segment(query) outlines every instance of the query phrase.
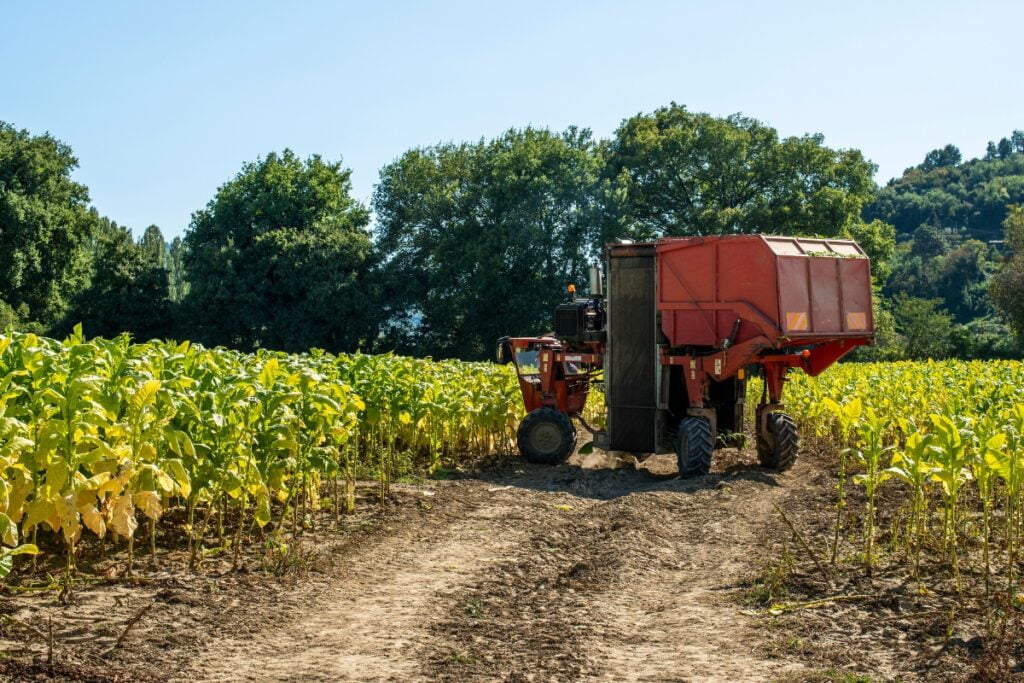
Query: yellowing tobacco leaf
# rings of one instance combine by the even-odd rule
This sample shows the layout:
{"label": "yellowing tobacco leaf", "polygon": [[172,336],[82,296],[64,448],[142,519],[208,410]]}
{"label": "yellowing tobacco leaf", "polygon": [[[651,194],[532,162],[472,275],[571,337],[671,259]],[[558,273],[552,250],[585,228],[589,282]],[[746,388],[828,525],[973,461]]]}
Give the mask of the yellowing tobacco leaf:
{"label": "yellowing tobacco leaf", "polygon": [[17,545],[18,539],[18,529],[16,524],[5,514],[0,513],[0,539],[5,545],[12,546]]}
{"label": "yellowing tobacco leaf", "polygon": [[53,517],[55,513],[54,505],[52,501],[47,499],[35,499],[28,506],[26,516],[22,526],[27,531],[42,522],[47,521]]}
{"label": "yellowing tobacco leaf", "polygon": [[70,470],[66,462],[62,459],[56,459],[47,466],[45,483],[55,495],[60,493],[63,489],[67,481]]}
{"label": "yellowing tobacco leaf", "polygon": [[111,501],[109,517],[109,528],[116,533],[127,538],[133,535],[138,526],[137,520],[135,516],[135,511],[132,501],[131,496],[126,492],[119,495]]}
{"label": "yellowing tobacco leaf", "polygon": [[261,528],[271,521],[270,499],[268,490],[264,488],[256,495],[256,507],[254,515],[254,519]]}
{"label": "yellowing tobacco leaf", "polygon": [[104,538],[106,531],[106,524],[101,513],[95,505],[87,505],[79,508],[82,520],[86,527],[100,538]]}
{"label": "yellowing tobacco leaf", "polygon": [[177,486],[180,493],[183,497],[188,498],[191,493],[191,485],[190,478],[181,461],[176,459],[172,459],[164,463],[164,467]]}
{"label": "yellowing tobacco leaf", "polygon": [[157,455],[157,448],[151,443],[148,442],[141,445],[138,450],[138,460],[145,462],[155,460]]}
{"label": "yellowing tobacco leaf", "polygon": [[134,504],[148,517],[154,520],[158,520],[162,511],[160,495],[154,491],[140,491],[134,495]]}
{"label": "yellowing tobacco leaf", "polygon": [[76,502],[76,496],[73,494],[69,494],[58,499],[56,507],[65,539],[68,543],[78,536],[80,529],[79,517]]}

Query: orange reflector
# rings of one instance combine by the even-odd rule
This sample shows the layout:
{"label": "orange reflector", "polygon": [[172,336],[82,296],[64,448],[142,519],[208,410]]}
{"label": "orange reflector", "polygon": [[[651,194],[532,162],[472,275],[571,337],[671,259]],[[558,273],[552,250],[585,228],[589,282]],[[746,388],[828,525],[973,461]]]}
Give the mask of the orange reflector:
{"label": "orange reflector", "polygon": [[865,312],[848,312],[846,318],[847,324],[847,328],[851,330],[865,330],[867,327],[867,318]]}
{"label": "orange reflector", "polygon": [[809,331],[809,318],[807,312],[786,312],[786,326],[789,331]]}
{"label": "orange reflector", "polygon": [[742,381],[745,377],[745,370],[741,367],[737,372],[737,378]]}
{"label": "orange reflector", "polygon": [[811,353],[810,350],[804,349],[801,353],[801,357],[805,359],[810,357]]}
{"label": "orange reflector", "polygon": [[568,284],[567,289],[568,293],[573,294],[575,293],[576,289],[574,284]]}

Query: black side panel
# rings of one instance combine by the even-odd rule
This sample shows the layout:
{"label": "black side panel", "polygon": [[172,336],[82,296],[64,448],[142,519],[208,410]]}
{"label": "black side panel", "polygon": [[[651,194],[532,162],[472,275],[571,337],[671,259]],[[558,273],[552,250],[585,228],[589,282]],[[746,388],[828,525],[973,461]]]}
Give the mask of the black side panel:
{"label": "black side panel", "polygon": [[657,371],[655,291],[655,257],[652,249],[646,254],[616,255],[613,251],[609,258],[609,346],[606,358],[606,384],[608,411],[608,430],[611,449],[647,453],[656,452]]}

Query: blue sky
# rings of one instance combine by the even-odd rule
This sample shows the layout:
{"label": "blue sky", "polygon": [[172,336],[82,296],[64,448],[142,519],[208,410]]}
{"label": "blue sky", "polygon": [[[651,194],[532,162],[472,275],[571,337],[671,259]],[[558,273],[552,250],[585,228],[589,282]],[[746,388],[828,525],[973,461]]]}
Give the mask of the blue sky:
{"label": "blue sky", "polygon": [[0,119],[36,133],[48,132],[70,144],[81,162],[75,177],[89,186],[93,202],[103,214],[137,231],[154,222],[170,237],[184,232],[190,218],[246,162],[283,147],[343,160],[352,168],[355,196],[368,202],[380,167],[413,146],[493,136],[512,126],[589,127],[599,136],[609,136],[623,118],[673,101],[720,116],[740,111],[775,126],[784,135],[822,132],[831,147],[858,147],[879,166],[879,183],[920,161],[928,150],[953,142],[969,157],[982,155],[986,142],[1024,127],[1024,93],[1018,31],[1024,20],[1024,3],[1014,2],[503,2],[25,2],[0,6]]}

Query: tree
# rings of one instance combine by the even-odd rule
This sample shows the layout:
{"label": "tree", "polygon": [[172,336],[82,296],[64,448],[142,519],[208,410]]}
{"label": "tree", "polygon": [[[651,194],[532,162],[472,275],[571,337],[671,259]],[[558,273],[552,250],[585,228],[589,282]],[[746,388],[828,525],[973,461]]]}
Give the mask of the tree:
{"label": "tree", "polygon": [[1004,137],[1000,139],[997,145],[997,153],[1000,158],[1008,158],[1013,152],[1013,146],[1010,140]]}
{"label": "tree", "polygon": [[159,227],[155,225],[150,225],[144,232],[139,242],[139,246],[147,261],[157,267],[166,268],[168,259],[167,246]]}
{"label": "tree", "polygon": [[324,161],[318,154],[303,161],[288,149],[245,165],[235,178],[221,186],[206,207],[194,214],[184,241],[184,262],[189,288],[183,307],[191,328],[184,331],[191,339],[245,349],[263,347],[297,352],[319,347],[332,351],[354,350],[375,340],[378,308],[368,276],[371,254],[367,209],[350,196],[350,171],[337,162]]}
{"label": "tree", "polygon": [[188,284],[186,278],[184,260],[185,252],[183,240],[179,237],[174,237],[168,249],[168,259],[169,295],[172,302],[179,302],[183,300],[188,290]]}
{"label": "tree", "polygon": [[940,256],[945,253],[948,247],[946,239],[939,228],[927,223],[922,223],[914,232],[911,252],[916,256],[920,256],[926,258],[932,258]]}
{"label": "tree", "polygon": [[847,235],[858,243],[871,260],[871,270],[872,278],[877,286],[885,283],[892,271],[892,260],[896,251],[895,230],[893,226],[878,219],[868,222],[856,221],[847,229]]}
{"label": "tree", "polygon": [[903,337],[904,357],[911,359],[922,360],[931,358],[940,359],[948,356],[951,350],[951,336],[954,330],[952,317],[942,309],[942,299],[925,299],[898,295],[893,301],[893,311],[897,332]]}
{"label": "tree", "polygon": [[140,340],[173,336],[172,313],[169,306],[167,270],[153,262],[152,255],[134,242],[131,231],[103,217],[98,223],[92,243],[90,284],[73,296],[67,317],[53,330],[56,335],[67,334],[79,321],[89,335],[111,337],[127,331]]}
{"label": "tree", "polygon": [[4,301],[0,299],[0,334],[12,329],[17,329],[20,325],[19,317],[16,311]]}
{"label": "tree", "polygon": [[939,168],[957,166],[962,160],[962,156],[959,148],[949,143],[945,147],[933,150],[926,155],[924,161],[919,168],[925,171],[935,170]]}
{"label": "tree", "polygon": [[1024,153],[1024,131],[1020,130],[1014,130],[1011,135],[1011,141],[1014,151],[1018,153]]}
{"label": "tree", "polygon": [[[1001,154],[996,143],[992,143],[985,159],[972,159],[954,166],[929,167],[927,163],[907,170],[901,178],[894,179],[878,191],[875,198],[864,210],[864,220],[880,219],[894,225],[898,236],[910,236],[925,222],[940,229],[950,237],[947,248],[966,237],[986,242],[997,239],[1003,234],[1001,225],[1007,214],[1007,205],[1024,202],[1024,154],[1013,153]],[[1024,144],[1024,132],[1017,131],[1019,140]],[[1010,146],[1016,145],[1011,134]]]}
{"label": "tree", "polygon": [[754,119],[737,115],[721,118],[691,111],[674,103],[649,114],[639,114],[622,123],[610,144],[605,175],[610,187],[605,237],[615,237],[624,232],[633,237],[648,238],[670,235],[730,234],[755,232],[833,236],[847,235],[849,228],[860,220],[861,206],[873,196],[873,166],[856,150],[833,150],[825,146],[821,135],[808,135],[780,140],[775,130]]}
{"label": "tree", "polygon": [[1009,208],[1008,216],[1004,222],[1005,240],[1009,252],[998,273],[991,281],[990,292],[994,302],[1005,316],[1011,327],[1020,338],[1024,339],[1024,285],[1024,209],[1019,204]]}
{"label": "tree", "polygon": [[87,242],[98,217],[88,209],[88,192],[85,186],[71,180],[71,171],[79,165],[69,146],[47,135],[33,136],[26,130],[18,130],[0,121],[0,292],[9,306],[22,312],[25,320],[38,321],[48,325],[59,320],[67,308],[70,295],[85,284],[88,272]]}
{"label": "tree", "polygon": [[596,199],[601,163],[600,151],[587,130],[571,128],[562,133],[528,128],[510,131],[489,142],[446,144],[410,150],[383,169],[373,200],[377,221],[377,243],[384,265],[388,322],[387,336],[400,351],[476,359],[490,357],[495,339],[504,334],[543,333],[551,329],[552,309],[564,299],[567,283],[583,284],[598,241]]}

